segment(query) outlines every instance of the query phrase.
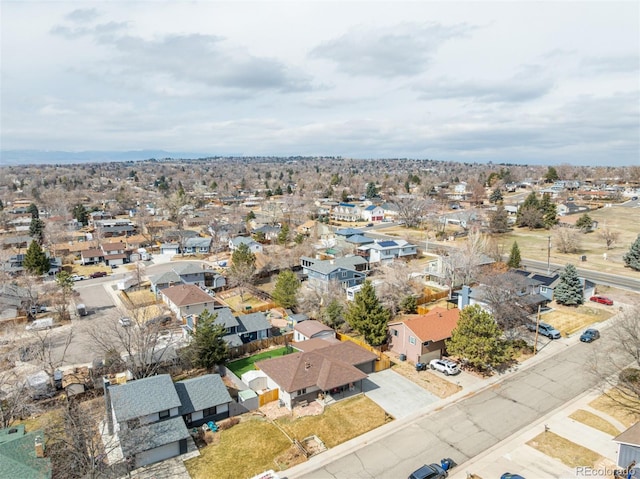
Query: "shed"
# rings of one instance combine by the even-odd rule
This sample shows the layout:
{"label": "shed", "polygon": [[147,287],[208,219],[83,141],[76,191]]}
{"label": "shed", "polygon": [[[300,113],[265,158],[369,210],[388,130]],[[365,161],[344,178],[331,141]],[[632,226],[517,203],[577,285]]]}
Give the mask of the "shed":
{"label": "shed", "polygon": [[258,391],[263,390],[268,388],[266,375],[262,371],[256,370],[253,370],[245,372],[241,377],[242,382],[247,385],[250,389],[254,391]]}
{"label": "shed", "polygon": [[249,411],[258,409],[259,405],[259,400],[258,396],[256,392],[250,389],[246,390],[238,391],[238,403]]}

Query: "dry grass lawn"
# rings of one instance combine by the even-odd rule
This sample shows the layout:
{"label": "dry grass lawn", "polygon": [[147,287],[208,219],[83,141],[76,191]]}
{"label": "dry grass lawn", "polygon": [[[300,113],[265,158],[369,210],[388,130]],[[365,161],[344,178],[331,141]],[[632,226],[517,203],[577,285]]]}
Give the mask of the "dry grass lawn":
{"label": "dry grass lawn", "polygon": [[528,445],[553,458],[557,459],[567,466],[572,468],[580,466],[594,467],[606,459],[596,452],[582,446],[574,443],[561,436],[549,431],[540,434],[526,443]]}
{"label": "dry grass lawn", "polygon": [[281,431],[274,425],[261,419],[250,419],[219,433],[219,442],[200,449],[201,456],[184,462],[189,474],[194,479],[208,479],[213,477],[221,479],[246,479],[266,470],[274,468],[274,458],[281,455],[290,448],[291,443]]}
{"label": "dry grass lawn", "polygon": [[540,316],[540,320],[550,324],[557,329],[564,335],[569,335],[586,328],[595,323],[605,321],[615,314],[613,310],[600,307],[590,303],[581,305],[576,308],[559,305],[554,302],[550,305],[554,308],[551,312],[544,313]]}
{"label": "dry grass lawn", "polygon": [[241,313],[247,311],[246,307],[251,306],[251,308],[257,308],[265,305],[266,303],[258,298],[254,297],[249,293],[244,293],[244,302],[241,298],[240,294],[235,295],[224,298],[224,302],[232,309],[237,312]]}
{"label": "dry grass lawn", "polygon": [[88,276],[95,272],[102,271],[107,272],[108,276],[112,273],[111,268],[103,265],[75,265],[74,263],[71,274],[75,274]]}
{"label": "dry grass lawn", "polygon": [[626,427],[629,427],[640,421],[640,416],[624,409],[620,405],[615,399],[619,394],[616,390],[610,390],[609,391],[590,402],[588,405],[610,416],[620,422]]}
{"label": "dry grass lawn", "polygon": [[361,435],[386,423],[390,419],[383,409],[362,394],[358,396],[341,401],[326,408],[323,414],[316,416],[307,416],[293,420],[287,417],[276,420],[276,423],[292,437],[301,440],[314,434],[330,448]]}
{"label": "dry grass lawn", "polygon": [[137,291],[132,291],[127,293],[128,298],[131,302],[135,308],[152,305],[158,302],[153,292],[149,290],[139,290]]}
{"label": "dry grass lawn", "polygon": [[[392,365],[392,369],[421,387],[440,398],[446,398],[460,391],[462,387],[446,379],[439,374],[428,371],[416,371],[414,364],[405,361],[401,362],[397,361]],[[453,382],[456,380],[452,378]]]}
{"label": "dry grass lawn", "polygon": [[616,436],[622,432],[608,421],[593,413],[585,410],[580,409],[573,412],[569,417],[586,425],[612,436]]}

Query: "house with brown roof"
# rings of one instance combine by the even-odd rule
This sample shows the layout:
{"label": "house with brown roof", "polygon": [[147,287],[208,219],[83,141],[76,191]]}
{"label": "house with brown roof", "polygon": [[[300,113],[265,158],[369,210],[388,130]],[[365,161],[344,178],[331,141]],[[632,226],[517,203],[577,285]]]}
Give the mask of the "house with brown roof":
{"label": "house with brown roof", "polygon": [[294,341],[296,342],[309,340],[313,338],[335,338],[335,331],[328,326],[316,320],[306,320],[295,324],[294,329]]}
{"label": "house with brown roof", "polygon": [[188,284],[180,284],[163,289],[159,291],[159,295],[164,303],[175,313],[178,318],[182,318],[191,315],[199,315],[206,309],[213,312],[214,306],[214,298],[197,286]]}
{"label": "house with brown roof", "polygon": [[402,320],[389,323],[390,350],[406,357],[410,361],[427,363],[432,359],[440,359],[445,353],[445,340],[449,339],[458,322],[460,310],[456,308],[450,309],[435,307],[426,314],[416,315],[405,315]]}
{"label": "house with brown roof", "polygon": [[296,404],[302,401],[314,400],[320,395],[337,399],[351,393],[362,392],[363,380],[367,378],[368,374],[374,371],[377,355],[349,341],[334,343],[321,340],[314,340],[314,345],[307,351],[302,351],[257,362],[255,366],[266,375],[268,389],[278,389],[279,399],[284,405],[290,409]]}

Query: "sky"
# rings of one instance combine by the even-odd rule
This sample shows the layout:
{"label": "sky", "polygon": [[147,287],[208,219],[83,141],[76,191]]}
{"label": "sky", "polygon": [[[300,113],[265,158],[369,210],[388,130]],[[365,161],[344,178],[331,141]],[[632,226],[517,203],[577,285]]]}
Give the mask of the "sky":
{"label": "sky", "polygon": [[338,156],[358,158],[411,158],[473,162],[598,165],[640,165],[640,4],[635,1],[460,2],[450,1],[375,2],[371,1],[220,2],[216,1],[1,1],[1,46],[0,149],[5,150],[120,151],[150,149],[197,152],[209,155]]}

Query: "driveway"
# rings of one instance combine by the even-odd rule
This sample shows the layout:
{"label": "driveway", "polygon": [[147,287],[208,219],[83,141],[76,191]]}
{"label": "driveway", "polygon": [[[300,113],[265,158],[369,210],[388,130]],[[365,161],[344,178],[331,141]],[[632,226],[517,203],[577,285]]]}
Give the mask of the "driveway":
{"label": "driveway", "polygon": [[363,381],[363,388],[366,396],[375,402],[389,414],[398,419],[409,415],[438,400],[436,396],[432,394],[394,371],[389,369],[383,371],[370,374],[368,378]]}

